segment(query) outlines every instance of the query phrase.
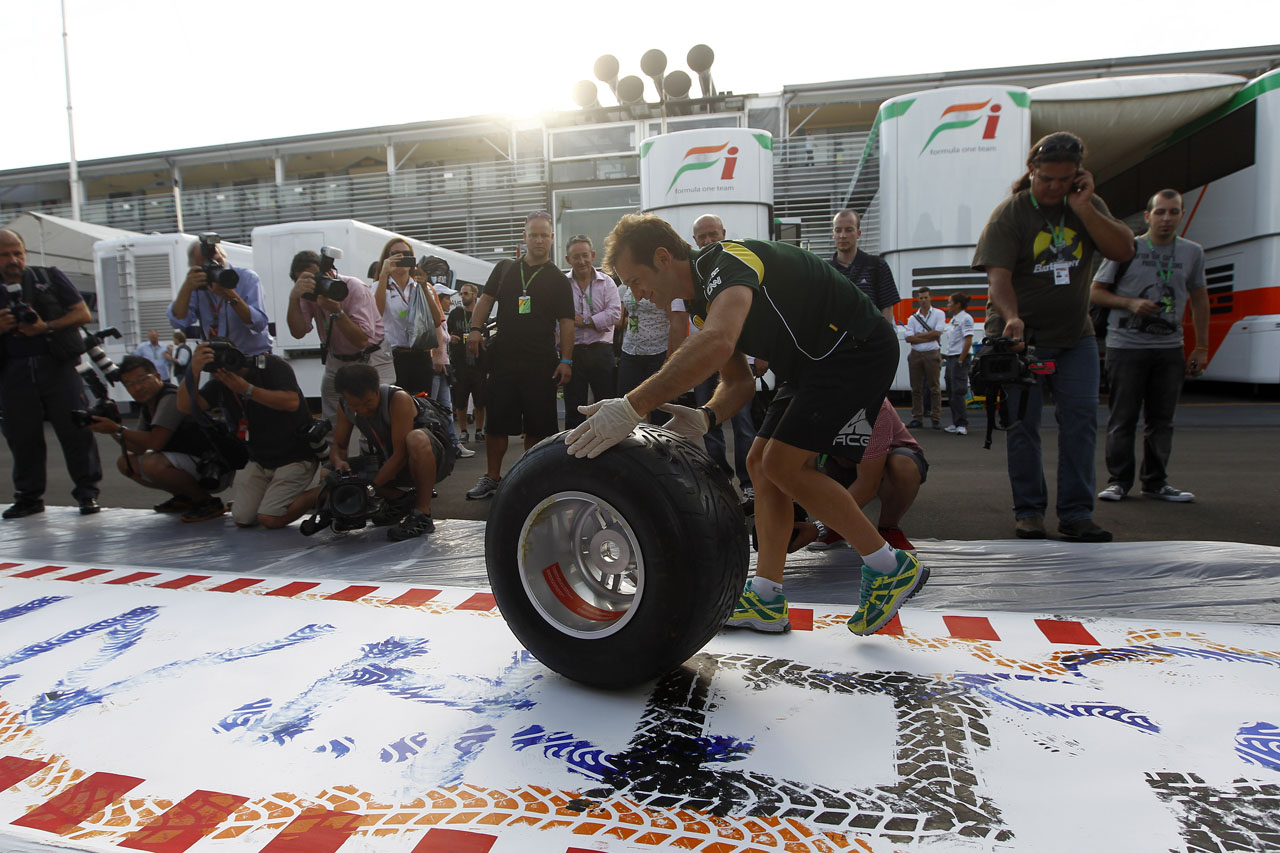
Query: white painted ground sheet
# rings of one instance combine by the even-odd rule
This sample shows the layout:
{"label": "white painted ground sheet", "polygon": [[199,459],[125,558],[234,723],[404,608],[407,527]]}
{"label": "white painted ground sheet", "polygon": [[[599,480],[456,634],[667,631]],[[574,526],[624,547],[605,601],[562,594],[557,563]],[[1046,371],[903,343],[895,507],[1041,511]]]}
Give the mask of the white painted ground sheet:
{"label": "white painted ground sheet", "polygon": [[38,563],[0,563],[0,839],[89,850],[220,851],[703,851],[1280,849],[1280,627],[1072,619],[1067,616],[905,610],[887,635],[854,638],[836,608],[797,607],[797,630],[783,637],[724,631],[682,669],[652,685],[614,694],[581,687],[549,671],[519,647],[487,595],[471,590],[263,578],[228,592],[229,574],[189,581],[190,575],[70,566],[34,573]]}

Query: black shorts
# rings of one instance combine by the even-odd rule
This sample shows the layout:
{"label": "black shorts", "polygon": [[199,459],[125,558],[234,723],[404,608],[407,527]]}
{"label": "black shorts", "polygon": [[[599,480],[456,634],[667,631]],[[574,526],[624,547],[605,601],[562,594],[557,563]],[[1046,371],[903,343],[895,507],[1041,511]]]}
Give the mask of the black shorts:
{"label": "black shorts", "polygon": [[485,426],[487,435],[510,436],[523,434],[541,439],[559,432],[556,404],[556,381],[553,375],[555,366],[553,361],[544,370],[530,371],[493,372],[488,378],[486,393],[488,400]]}
{"label": "black shorts", "polygon": [[483,369],[475,366],[460,366],[455,368],[455,381],[453,387],[452,399],[455,410],[464,411],[467,406],[468,396],[472,399],[476,408],[484,408],[486,404],[487,382],[487,375]]}
{"label": "black shorts", "polygon": [[757,432],[758,438],[773,439],[807,450],[859,461],[870,439],[876,416],[891,385],[900,359],[897,335],[885,324],[871,339],[840,347],[822,360],[807,363],[799,375],[780,386]]}

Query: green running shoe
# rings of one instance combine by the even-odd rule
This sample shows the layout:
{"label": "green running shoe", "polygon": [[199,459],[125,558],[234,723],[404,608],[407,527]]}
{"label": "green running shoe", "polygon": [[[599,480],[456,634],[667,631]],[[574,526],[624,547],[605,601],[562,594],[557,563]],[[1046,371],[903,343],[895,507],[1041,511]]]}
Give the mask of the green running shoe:
{"label": "green running shoe", "polygon": [[849,620],[847,626],[852,633],[865,636],[876,633],[893,617],[903,603],[918,591],[928,580],[929,572],[912,553],[896,550],[897,567],[892,573],[884,574],[873,571],[865,565],[862,566],[861,604],[858,610]]}
{"label": "green running shoe", "polygon": [[726,622],[726,627],[735,628],[745,628],[768,633],[779,633],[791,631],[787,599],[781,594],[766,602],[752,589],[750,581],[748,581],[734,611]]}

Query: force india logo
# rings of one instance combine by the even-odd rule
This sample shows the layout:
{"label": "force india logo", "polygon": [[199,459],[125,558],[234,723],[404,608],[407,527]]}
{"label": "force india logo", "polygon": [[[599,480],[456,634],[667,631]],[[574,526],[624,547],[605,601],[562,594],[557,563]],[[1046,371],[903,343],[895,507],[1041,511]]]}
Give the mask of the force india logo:
{"label": "force india logo", "polygon": [[[942,121],[934,128],[920,152],[920,156],[924,154],[937,136],[947,131],[960,130],[973,126],[985,118],[986,122],[981,138],[987,140],[995,140],[1001,106],[989,100],[978,103],[962,103],[949,106],[942,111],[940,118],[945,119],[949,115],[965,116]],[[975,112],[979,114],[971,118],[966,116]]]}
{"label": "force india logo", "polygon": [[739,148],[726,142],[718,146],[702,146],[690,148],[682,159],[686,161],[695,156],[718,155],[724,151],[724,157],[717,156],[713,159],[686,162],[678,168],[668,188],[667,192],[668,196],[681,177],[687,173],[710,169],[723,162],[719,181],[733,181]]}

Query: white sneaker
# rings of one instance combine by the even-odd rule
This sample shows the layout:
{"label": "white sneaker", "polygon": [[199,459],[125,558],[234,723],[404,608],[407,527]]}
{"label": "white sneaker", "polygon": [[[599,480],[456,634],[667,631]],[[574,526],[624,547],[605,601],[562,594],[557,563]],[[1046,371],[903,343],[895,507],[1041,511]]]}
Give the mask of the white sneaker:
{"label": "white sneaker", "polygon": [[960,435],[968,435],[966,426],[958,426],[955,430],[955,434]]}
{"label": "white sneaker", "polygon": [[470,458],[475,456],[475,451],[461,444],[459,444],[454,446],[456,455],[460,458]]}
{"label": "white sneaker", "polygon": [[1158,490],[1151,490],[1143,489],[1142,494],[1147,497],[1159,499],[1172,502],[1191,502],[1195,498],[1194,494],[1189,492],[1178,489],[1168,484],[1166,484]]}
{"label": "white sneaker", "polygon": [[1111,501],[1121,501],[1125,496],[1125,491],[1118,483],[1114,483],[1107,486],[1098,493],[1097,497],[1102,500]]}
{"label": "white sneaker", "polygon": [[945,427],[945,432],[950,433],[957,433],[958,427],[954,425],[949,425]]}

